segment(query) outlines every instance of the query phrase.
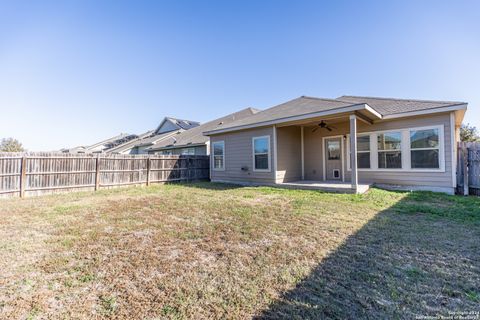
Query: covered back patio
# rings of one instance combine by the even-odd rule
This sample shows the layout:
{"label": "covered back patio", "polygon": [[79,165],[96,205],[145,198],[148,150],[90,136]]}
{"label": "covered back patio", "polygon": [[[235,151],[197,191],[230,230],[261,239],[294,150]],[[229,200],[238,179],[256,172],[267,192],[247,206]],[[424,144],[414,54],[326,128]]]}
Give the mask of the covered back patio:
{"label": "covered back patio", "polygon": [[337,110],[331,114],[327,114],[319,116],[315,115],[287,123],[277,124],[274,128],[274,151],[275,183],[282,186],[300,189],[313,189],[331,192],[356,193],[365,193],[371,184],[367,181],[359,181],[358,170],[358,162],[370,161],[363,157],[362,152],[366,147],[357,137],[358,130],[366,131],[373,124],[373,120],[382,118],[377,112],[366,105],[362,104],[349,111]]}

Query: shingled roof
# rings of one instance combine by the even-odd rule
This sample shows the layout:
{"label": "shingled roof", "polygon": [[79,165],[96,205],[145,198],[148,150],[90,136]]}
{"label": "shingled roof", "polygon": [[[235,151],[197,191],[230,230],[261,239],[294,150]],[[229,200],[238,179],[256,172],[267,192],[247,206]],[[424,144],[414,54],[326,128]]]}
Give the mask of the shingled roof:
{"label": "shingled roof", "polygon": [[129,141],[125,143],[114,147],[105,151],[108,153],[121,153],[131,149],[137,144],[144,139],[154,134],[154,130],[150,130],[137,136],[137,138]]}
{"label": "shingled roof", "polygon": [[260,111],[253,108],[246,108],[239,111],[203,124],[197,127],[192,128],[186,131],[181,132],[155,144],[154,146],[148,149],[152,151],[166,149],[184,147],[195,145],[205,144],[209,139],[208,137],[203,135],[203,132],[216,129],[217,128],[235,121],[239,121],[246,119]]}
{"label": "shingled roof", "polygon": [[334,99],[318,98],[312,97],[303,96],[289,101],[257,113],[250,117],[225,124],[213,130],[205,130],[204,134],[208,135],[222,132],[233,131],[261,126],[270,125],[289,121],[295,118],[307,118],[311,116],[322,116],[328,114],[347,112],[364,112],[368,113],[377,119],[407,116],[407,113],[426,111],[426,113],[442,111],[442,108],[450,107],[462,109],[466,108],[466,102],[444,101],[418,100],[414,99],[399,99],[355,96],[344,96]]}
{"label": "shingled roof", "polygon": [[342,96],[336,99],[338,100],[353,103],[366,103],[384,116],[389,115],[398,114],[423,110],[429,110],[439,108],[466,104],[465,102],[445,101],[420,100],[416,99],[404,99],[386,98],[374,97],[352,96]]}

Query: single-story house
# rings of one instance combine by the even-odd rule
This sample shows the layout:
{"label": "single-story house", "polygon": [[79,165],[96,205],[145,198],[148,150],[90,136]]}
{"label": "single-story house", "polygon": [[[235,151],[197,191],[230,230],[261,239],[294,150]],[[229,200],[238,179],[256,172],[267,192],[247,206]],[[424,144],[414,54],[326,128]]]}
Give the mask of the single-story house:
{"label": "single-story house", "polygon": [[249,117],[225,124],[203,133],[210,137],[211,153],[211,181],[247,184],[271,184],[314,185],[319,183],[346,186],[353,192],[362,192],[364,185],[376,184],[397,186],[410,189],[421,189],[453,193],[456,186],[456,146],[459,139],[459,131],[467,106],[465,102],[438,101],[350,96],[344,96],[334,99],[326,99],[303,96],[257,113]]}
{"label": "single-story house", "polygon": [[185,131],[180,132],[158,142],[147,149],[149,154],[160,154],[167,155],[171,154],[178,155],[210,155],[209,144],[209,138],[203,134],[203,132],[213,130],[223,125],[229,124],[234,121],[243,119],[251,116],[259,111],[252,108],[247,108],[211,121]]}
{"label": "single-story house", "polygon": [[156,129],[148,131],[125,143],[106,150],[107,153],[128,154],[146,154],[148,148],[174,135],[191,129],[200,126],[199,122],[174,118],[170,117],[165,117]]}

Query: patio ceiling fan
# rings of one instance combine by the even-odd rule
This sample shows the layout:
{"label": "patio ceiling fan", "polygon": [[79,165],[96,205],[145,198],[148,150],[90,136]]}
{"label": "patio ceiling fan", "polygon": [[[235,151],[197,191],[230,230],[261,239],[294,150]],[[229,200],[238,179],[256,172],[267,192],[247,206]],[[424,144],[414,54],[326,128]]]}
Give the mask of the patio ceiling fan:
{"label": "patio ceiling fan", "polygon": [[312,132],[314,132],[320,128],[321,129],[327,129],[328,131],[332,131],[332,129],[336,129],[335,127],[327,125],[327,123],[326,123],[322,120],[318,125],[318,126],[313,129]]}

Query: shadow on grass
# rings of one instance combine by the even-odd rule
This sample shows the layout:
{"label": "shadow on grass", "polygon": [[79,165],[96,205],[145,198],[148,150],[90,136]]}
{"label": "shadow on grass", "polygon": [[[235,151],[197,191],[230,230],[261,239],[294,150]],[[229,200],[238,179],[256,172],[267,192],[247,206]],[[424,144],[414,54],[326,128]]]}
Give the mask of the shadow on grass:
{"label": "shadow on grass", "polygon": [[259,315],[255,319],[306,319],[413,318],[418,315],[446,315],[452,311],[480,311],[480,200],[421,192],[409,194],[393,206],[379,213],[356,233],[352,235],[337,249],[327,257],[304,279],[294,288],[284,294]]}

